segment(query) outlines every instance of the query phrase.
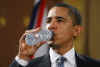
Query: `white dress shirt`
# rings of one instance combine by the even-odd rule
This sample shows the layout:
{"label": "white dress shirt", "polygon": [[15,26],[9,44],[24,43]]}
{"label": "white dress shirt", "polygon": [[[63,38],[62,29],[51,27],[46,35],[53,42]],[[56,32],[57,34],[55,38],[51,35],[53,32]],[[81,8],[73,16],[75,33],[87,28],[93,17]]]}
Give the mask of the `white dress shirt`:
{"label": "white dress shirt", "polygon": [[[63,57],[64,57],[68,60],[64,62],[64,67],[76,67],[75,55],[75,51],[73,47],[72,49],[68,51],[68,52],[63,55]],[[56,60],[62,55],[60,55],[57,53],[56,53],[51,47],[49,51],[51,63],[51,67],[57,67],[56,64]]]}

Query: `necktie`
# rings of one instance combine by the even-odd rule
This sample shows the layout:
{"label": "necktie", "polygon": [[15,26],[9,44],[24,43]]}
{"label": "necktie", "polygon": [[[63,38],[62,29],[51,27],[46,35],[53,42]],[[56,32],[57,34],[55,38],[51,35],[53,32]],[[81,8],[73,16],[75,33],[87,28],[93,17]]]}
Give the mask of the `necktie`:
{"label": "necktie", "polygon": [[58,67],[64,67],[64,61],[66,61],[66,58],[62,57],[61,57],[56,60],[57,66]]}

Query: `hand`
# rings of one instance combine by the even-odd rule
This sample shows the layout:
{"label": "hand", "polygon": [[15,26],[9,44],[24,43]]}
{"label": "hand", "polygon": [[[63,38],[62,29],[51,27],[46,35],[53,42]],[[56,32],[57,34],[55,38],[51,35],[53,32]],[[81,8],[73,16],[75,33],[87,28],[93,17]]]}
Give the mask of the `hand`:
{"label": "hand", "polygon": [[34,32],[35,33],[40,31],[40,28],[36,28],[38,29],[34,29],[26,31],[22,36],[19,41],[19,49],[18,56],[22,59],[29,61],[30,60],[30,56],[34,56],[35,53],[39,47],[45,43],[46,42],[41,42],[35,45],[30,46],[26,44],[25,39],[26,34],[28,34]]}

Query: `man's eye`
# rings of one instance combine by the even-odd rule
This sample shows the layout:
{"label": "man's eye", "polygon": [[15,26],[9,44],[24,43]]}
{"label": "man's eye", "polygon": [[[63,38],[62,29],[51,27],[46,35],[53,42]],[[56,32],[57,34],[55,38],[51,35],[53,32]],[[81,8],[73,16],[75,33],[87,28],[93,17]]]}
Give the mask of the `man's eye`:
{"label": "man's eye", "polygon": [[57,20],[57,22],[65,22],[62,20]]}
{"label": "man's eye", "polygon": [[51,19],[47,19],[46,23],[50,23],[51,21]]}

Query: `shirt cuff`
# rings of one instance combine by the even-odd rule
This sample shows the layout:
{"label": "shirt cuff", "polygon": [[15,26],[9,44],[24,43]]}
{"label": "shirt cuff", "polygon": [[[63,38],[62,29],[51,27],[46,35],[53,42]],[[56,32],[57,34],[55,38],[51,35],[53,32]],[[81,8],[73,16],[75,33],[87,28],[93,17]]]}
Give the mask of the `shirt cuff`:
{"label": "shirt cuff", "polygon": [[15,59],[19,64],[23,66],[27,66],[29,62],[20,58],[21,57],[16,56]]}

